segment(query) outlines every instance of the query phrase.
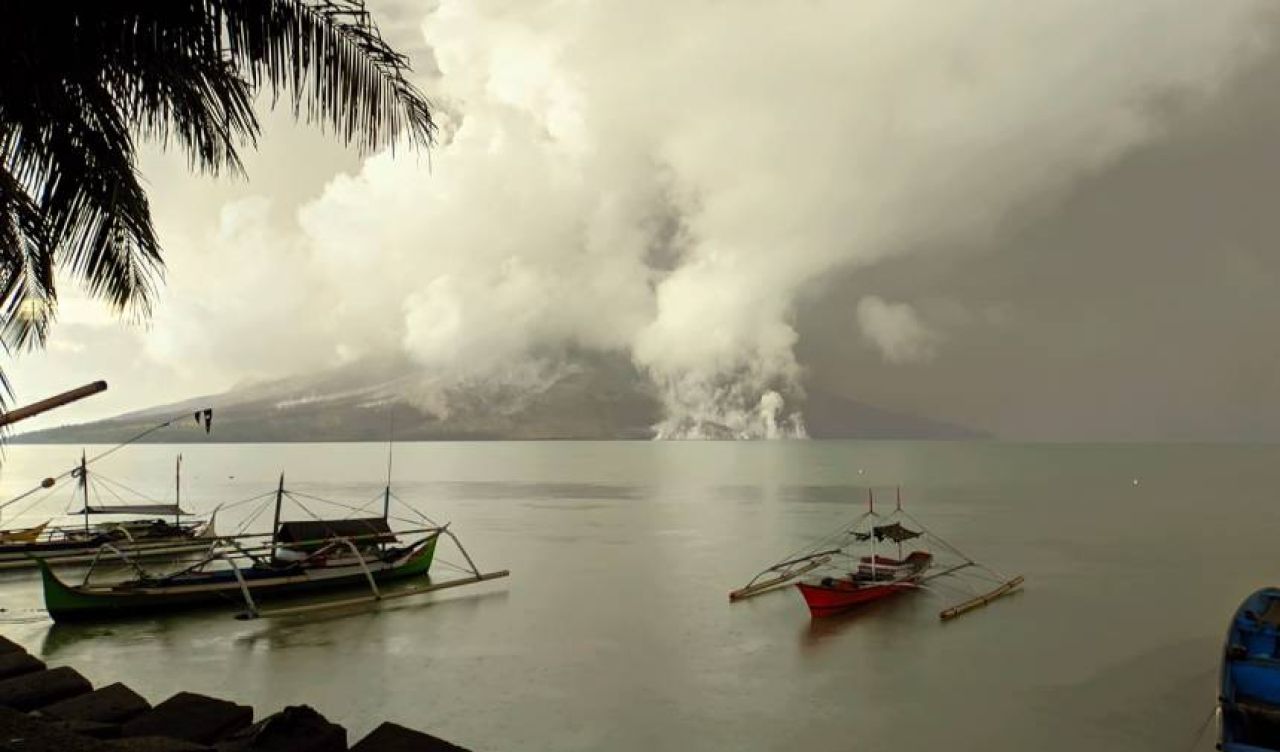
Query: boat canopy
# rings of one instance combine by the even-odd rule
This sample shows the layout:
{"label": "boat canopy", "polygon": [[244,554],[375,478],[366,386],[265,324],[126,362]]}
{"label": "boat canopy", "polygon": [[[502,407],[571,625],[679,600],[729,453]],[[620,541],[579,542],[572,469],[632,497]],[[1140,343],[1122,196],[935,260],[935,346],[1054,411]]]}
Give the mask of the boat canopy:
{"label": "boat canopy", "polygon": [[167,516],[178,515],[190,516],[189,512],[181,510],[178,505],[170,504],[131,504],[127,505],[106,505],[86,507],[74,513],[75,515],[96,514],[123,514],[146,515],[163,515]]}
{"label": "boat canopy", "polygon": [[335,520],[316,520],[281,522],[274,539],[281,544],[292,544],[310,541],[315,542],[338,537],[357,538],[361,545],[396,542],[397,538],[390,529],[386,519],[379,517]]}
{"label": "boat canopy", "polygon": [[919,537],[921,532],[911,530],[896,522],[891,524],[873,527],[872,531],[877,541],[881,541],[887,538],[898,543]]}

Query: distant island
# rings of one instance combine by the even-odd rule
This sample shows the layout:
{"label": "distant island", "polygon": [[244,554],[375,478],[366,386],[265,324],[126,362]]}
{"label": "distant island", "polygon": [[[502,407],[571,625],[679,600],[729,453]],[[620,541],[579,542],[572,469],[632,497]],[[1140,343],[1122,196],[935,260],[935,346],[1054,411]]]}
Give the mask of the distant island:
{"label": "distant island", "polygon": [[[148,408],[102,420],[35,431],[13,436],[13,443],[114,443],[126,440],[160,420],[209,407],[214,408],[213,431],[208,437],[195,420],[178,421],[170,428],[147,437],[147,441],[177,443],[193,440],[225,442],[302,442],[385,441],[392,432],[397,440],[649,440],[662,417],[661,403],[648,382],[624,357],[585,357],[542,377],[527,389],[471,384],[437,391],[407,359],[391,358],[357,363],[311,375],[239,387],[220,394]],[[820,389],[808,388],[803,414],[811,439],[984,439],[989,435],[966,427],[869,406]]]}

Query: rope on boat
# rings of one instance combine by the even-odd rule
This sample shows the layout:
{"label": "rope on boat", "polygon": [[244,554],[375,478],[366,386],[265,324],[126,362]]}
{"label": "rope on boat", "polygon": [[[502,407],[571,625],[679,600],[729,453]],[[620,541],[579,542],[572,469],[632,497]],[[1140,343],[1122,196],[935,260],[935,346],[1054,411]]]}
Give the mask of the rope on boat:
{"label": "rope on boat", "polygon": [[220,508],[229,510],[250,502],[259,500],[270,497],[275,497],[276,490],[272,490],[232,502],[226,502],[219,505]]}
{"label": "rope on boat", "polygon": [[[272,505],[267,501],[263,501],[252,514],[243,521],[237,528],[237,534],[242,534]],[[267,496],[271,496],[275,494],[267,494]]]}
{"label": "rope on boat", "polygon": [[[729,593],[730,602],[758,595],[782,586],[827,563],[831,558],[838,557],[853,558],[842,550],[855,535],[856,528],[867,518],[883,519],[882,515],[868,509],[851,521],[841,526],[838,532],[830,534],[806,547],[798,549],[783,557],[781,561],[759,572],[743,587]],[[773,578],[760,581],[772,574]]]}
{"label": "rope on boat", "polygon": [[350,519],[356,514],[364,512],[370,506],[384,497],[384,493],[378,493],[362,504],[358,507],[351,506],[350,510],[344,518],[345,519]]}
{"label": "rope on boat", "polygon": [[[104,486],[109,488],[113,486],[117,487],[140,498],[153,503],[162,503],[158,499],[139,491],[99,473],[94,473],[90,475],[90,480],[102,482]],[[125,501],[117,494],[115,494],[118,499]]]}
{"label": "rope on boat", "polygon": [[402,499],[393,491],[390,493],[390,497],[394,499],[403,506],[411,511],[415,514],[422,520],[433,526],[439,527],[441,525],[424,513]]}
{"label": "rope on boat", "polygon": [[[155,425],[120,443],[70,468],[59,475],[53,477],[52,480],[56,483],[72,477],[80,468],[82,464],[86,466],[96,462],[140,440],[153,433],[189,416],[190,412],[184,411],[159,424]],[[19,495],[0,504],[0,511],[45,487],[42,480],[41,484]]]}
{"label": "rope on boat", "polygon": [[1219,712],[1219,708],[1215,706],[1211,710],[1200,726],[1190,744],[1187,748],[1188,752],[1194,752],[1200,744],[1210,724],[1217,716]]}
{"label": "rope on boat", "polygon": [[[14,513],[13,517],[20,517],[26,514],[40,504],[48,500],[55,492],[59,490],[60,485],[56,484],[46,489],[41,486],[31,490],[0,506],[1,509],[10,504],[15,503],[41,490],[45,490],[45,494],[38,496],[31,501],[31,503],[21,508],[18,512]],[[68,484],[69,478],[61,483]],[[74,495],[74,486],[72,492]]]}
{"label": "rope on boat", "polygon": [[[357,510],[361,508],[349,504],[297,491],[287,491],[284,493],[301,506],[302,506],[296,497],[301,497],[310,500],[328,504],[350,510]],[[415,520],[397,516],[392,516],[388,519],[408,524],[415,524]],[[393,493],[390,498],[395,498],[399,501],[398,497]],[[432,521],[432,526],[439,526]],[[402,500],[401,503],[408,507]],[[424,517],[425,520],[425,515],[419,515]]]}

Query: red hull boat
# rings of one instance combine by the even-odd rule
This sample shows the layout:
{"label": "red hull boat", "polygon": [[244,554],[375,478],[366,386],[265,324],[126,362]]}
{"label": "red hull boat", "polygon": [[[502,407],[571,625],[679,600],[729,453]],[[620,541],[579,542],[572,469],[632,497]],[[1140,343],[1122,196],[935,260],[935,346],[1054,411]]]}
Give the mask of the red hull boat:
{"label": "red hull boat", "polygon": [[[762,570],[743,586],[728,593],[731,603],[795,584],[799,588],[813,617],[831,616],[904,592],[923,589],[926,583],[941,577],[971,577],[971,585],[983,582],[997,586],[939,612],[940,619],[947,620],[976,609],[1019,589],[1023,583],[1022,576],[1010,578],[976,562],[939,537],[902,509],[900,493],[894,511],[886,516],[875,511],[873,494],[869,488],[867,511],[832,534]],[[920,549],[904,556],[903,545],[917,538]],[[894,546],[896,558],[879,555],[880,546]],[[941,558],[936,560],[933,551],[939,551]]]}
{"label": "red hull boat", "polygon": [[861,557],[857,573],[841,578],[825,577],[817,583],[796,583],[814,617],[824,617],[842,613],[864,604],[917,588],[921,579],[932,563],[933,555],[923,551],[915,551],[902,560],[879,556],[874,557],[874,567],[871,557]]}

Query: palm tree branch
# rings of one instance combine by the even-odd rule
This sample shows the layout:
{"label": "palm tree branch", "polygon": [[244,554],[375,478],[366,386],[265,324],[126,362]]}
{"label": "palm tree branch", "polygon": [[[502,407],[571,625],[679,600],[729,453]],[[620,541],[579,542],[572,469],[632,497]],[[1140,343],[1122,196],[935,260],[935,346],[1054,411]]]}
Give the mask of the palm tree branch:
{"label": "palm tree branch", "polygon": [[332,128],[345,141],[367,151],[393,145],[402,133],[412,145],[431,146],[435,131],[430,105],[421,93],[407,78],[408,60],[394,51],[382,38],[361,0],[225,0],[206,0],[226,31],[226,48],[231,60],[255,86],[268,85],[275,101],[287,91],[295,114]]}

